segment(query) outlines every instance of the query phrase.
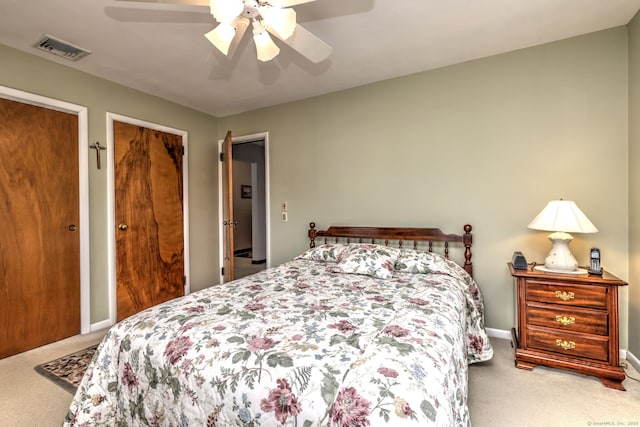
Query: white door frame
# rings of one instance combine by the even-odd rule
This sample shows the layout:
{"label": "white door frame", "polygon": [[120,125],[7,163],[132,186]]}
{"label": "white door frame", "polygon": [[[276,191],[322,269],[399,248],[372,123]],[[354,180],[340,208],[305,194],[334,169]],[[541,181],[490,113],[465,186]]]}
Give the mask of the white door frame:
{"label": "white door frame", "polygon": [[109,314],[111,326],[117,322],[116,267],[116,236],[115,213],[115,178],[114,169],[115,163],[113,122],[117,121],[177,135],[181,137],[184,150],[182,175],[183,173],[183,218],[184,240],[184,274],[186,278],[184,288],[184,295],[190,294],[189,243],[189,202],[188,197],[189,193],[188,184],[188,133],[185,131],[113,113],[107,112],[106,116],[107,124],[107,161],[108,167],[107,190],[108,220],[107,218],[108,252]]}
{"label": "white door frame", "polygon": [[[232,137],[232,143],[240,143],[253,141],[264,140],[265,183],[265,217],[266,225],[265,229],[266,253],[266,268],[270,268],[271,264],[270,237],[270,182],[269,178],[270,174],[269,169],[269,132],[261,132],[255,134]],[[223,206],[223,168],[218,166],[218,184],[219,220],[219,283],[224,283],[224,277],[222,273],[222,267],[224,264],[224,234],[223,223],[224,219]],[[222,147],[224,142],[224,138],[218,140],[218,160],[222,152]]]}
{"label": "white door frame", "polygon": [[89,184],[88,161],[88,111],[86,107],[6,87],[0,85],[0,97],[7,99],[76,115],[78,119],[79,186],[79,215],[80,261],[80,334],[86,334],[91,332],[90,315],[90,240],[89,217]]}

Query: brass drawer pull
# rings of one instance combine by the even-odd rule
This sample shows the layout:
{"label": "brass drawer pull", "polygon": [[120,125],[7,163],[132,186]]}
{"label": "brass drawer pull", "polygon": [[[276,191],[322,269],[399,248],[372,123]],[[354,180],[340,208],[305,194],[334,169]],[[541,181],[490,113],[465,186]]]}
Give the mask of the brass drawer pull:
{"label": "brass drawer pull", "polygon": [[574,299],[575,295],[574,292],[558,291],[556,291],[555,294],[556,297],[561,299],[564,301],[568,301]]}
{"label": "brass drawer pull", "polygon": [[566,316],[556,315],[556,321],[560,323],[565,326],[568,325],[575,324],[575,317],[571,316]]}
{"label": "brass drawer pull", "polygon": [[575,342],[571,341],[567,341],[559,339],[556,340],[556,345],[560,347],[564,350],[566,350],[575,349],[576,345]]}

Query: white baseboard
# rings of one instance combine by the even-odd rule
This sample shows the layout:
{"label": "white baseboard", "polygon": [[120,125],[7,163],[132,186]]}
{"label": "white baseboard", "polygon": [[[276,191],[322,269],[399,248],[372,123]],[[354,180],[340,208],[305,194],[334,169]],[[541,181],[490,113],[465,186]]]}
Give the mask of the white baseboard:
{"label": "white baseboard", "polygon": [[108,319],[99,322],[91,324],[90,329],[91,332],[100,331],[98,330],[106,329],[112,326],[111,321]]}
{"label": "white baseboard", "polygon": [[488,336],[491,337],[509,340],[513,339],[512,338],[511,331],[509,330],[504,330],[489,328],[485,328],[486,331]]}

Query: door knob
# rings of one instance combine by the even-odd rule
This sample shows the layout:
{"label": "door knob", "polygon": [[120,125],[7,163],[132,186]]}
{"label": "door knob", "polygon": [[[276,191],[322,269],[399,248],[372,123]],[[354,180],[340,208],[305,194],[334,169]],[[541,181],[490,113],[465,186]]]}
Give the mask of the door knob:
{"label": "door knob", "polygon": [[74,224],[72,224],[68,226],[68,230],[71,231],[75,231],[77,230],[77,226]]}
{"label": "door knob", "polygon": [[122,223],[118,225],[118,229],[122,230],[123,231],[127,231],[128,229],[128,225],[124,223]]}

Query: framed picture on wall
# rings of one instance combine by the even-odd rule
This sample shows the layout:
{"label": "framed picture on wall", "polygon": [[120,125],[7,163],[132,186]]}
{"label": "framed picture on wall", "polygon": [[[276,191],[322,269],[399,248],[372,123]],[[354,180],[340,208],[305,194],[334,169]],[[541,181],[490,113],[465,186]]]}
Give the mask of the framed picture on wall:
{"label": "framed picture on wall", "polygon": [[249,185],[241,185],[241,198],[252,198],[252,187]]}

